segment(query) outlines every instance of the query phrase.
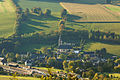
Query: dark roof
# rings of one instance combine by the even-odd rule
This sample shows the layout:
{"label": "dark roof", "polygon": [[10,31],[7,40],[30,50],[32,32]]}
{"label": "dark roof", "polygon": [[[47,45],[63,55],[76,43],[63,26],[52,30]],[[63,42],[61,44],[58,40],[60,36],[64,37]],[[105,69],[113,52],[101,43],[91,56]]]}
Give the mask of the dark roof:
{"label": "dark roof", "polygon": [[94,54],[94,52],[84,52],[84,54]]}
{"label": "dark roof", "polygon": [[72,49],[72,46],[68,45],[61,45],[57,48],[60,49]]}

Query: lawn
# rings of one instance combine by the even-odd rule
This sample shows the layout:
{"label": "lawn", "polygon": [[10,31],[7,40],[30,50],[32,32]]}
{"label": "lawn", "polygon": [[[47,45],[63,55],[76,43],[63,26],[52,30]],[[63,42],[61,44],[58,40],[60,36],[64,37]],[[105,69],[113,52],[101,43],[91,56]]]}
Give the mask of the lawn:
{"label": "lawn", "polygon": [[[15,77],[19,80],[40,80],[40,78],[28,77]],[[9,80],[13,78],[12,76],[0,75],[0,80]]]}
{"label": "lawn", "polygon": [[95,51],[97,48],[98,50],[102,48],[106,48],[108,53],[116,55],[119,55],[120,57],[120,45],[109,44],[101,43],[91,43],[90,46],[85,50],[90,51]]}
{"label": "lawn", "polygon": [[15,22],[16,18],[15,7],[13,7],[13,5],[11,1],[9,0],[3,0],[5,1],[0,1],[0,37],[7,37],[13,34],[15,29]]}

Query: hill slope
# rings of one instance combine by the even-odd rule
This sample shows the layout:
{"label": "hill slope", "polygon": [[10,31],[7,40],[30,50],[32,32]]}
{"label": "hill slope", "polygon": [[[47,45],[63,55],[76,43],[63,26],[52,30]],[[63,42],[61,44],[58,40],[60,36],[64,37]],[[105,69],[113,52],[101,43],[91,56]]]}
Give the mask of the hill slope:
{"label": "hill slope", "polygon": [[14,32],[15,25],[13,24],[15,24],[16,16],[15,9],[11,1],[9,0],[3,0],[5,1],[0,1],[0,37],[7,37],[13,34]]}
{"label": "hill slope", "polygon": [[[22,34],[26,34],[36,32],[38,31],[48,33],[55,30],[58,30],[58,23],[60,19],[61,21],[60,16],[61,10],[62,8],[58,1],[52,0],[43,0],[45,1],[41,0],[17,0],[18,5],[23,9],[27,8],[31,9],[29,8],[37,7],[41,7],[43,11],[47,8],[51,9],[52,11],[52,16],[54,16],[48,19],[42,19],[36,15],[30,16],[30,19],[32,20],[25,22],[27,23],[23,24],[21,31]],[[108,32],[109,31],[114,32],[118,34],[120,34],[120,23],[80,23],[72,21],[67,21],[66,24],[66,26],[69,30],[74,29],[79,30],[83,29],[92,30],[99,30],[104,32]],[[37,49],[41,48],[41,45],[39,44],[23,44],[21,50],[21,51],[23,50],[28,51]],[[112,53],[113,54],[118,54],[119,56],[119,47],[120,45],[112,45],[108,44],[105,46],[104,47],[107,48],[108,52]],[[81,0],[78,2],[82,4],[84,3],[86,5],[91,4],[95,5],[99,3],[105,3],[104,1],[106,0]],[[91,49],[91,47],[87,50],[93,50],[103,48],[101,47],[99,47],[104,45],[106,44],[102,43],[100,44],[99,45],[100,46],[95,46],[96,47],[95,49]],[[69,17],[76,20],[79,20],[79,16],[74,16],[75,15]],[[110,49],[111,45],[113,47],[112,51],[114,52],[111,52]],[[107,16],[108,21],[109,20],[109,16]],[[98,16],[96,15],[98,18],[99,16],[98,14]],[[110,16],[111,14],[108,13]],[[108,7],[110,6],[105,6]],[[101,16],[100,17],[102,20]],[[75,2],[74,4],[76,4]],[[108,12],[104,12],[106,13]],[[77,17],[77,19],[75,18]],[[104,19],[106,19],[105,17]],[[92,46],[94,47],[94,45]],[[72,6],[72,3],[71,4]],[[99,8],[99,5],[98,6]],[[111,19],[112,21],[112,18]],[[117,49],[114,49],[115,48]]]}

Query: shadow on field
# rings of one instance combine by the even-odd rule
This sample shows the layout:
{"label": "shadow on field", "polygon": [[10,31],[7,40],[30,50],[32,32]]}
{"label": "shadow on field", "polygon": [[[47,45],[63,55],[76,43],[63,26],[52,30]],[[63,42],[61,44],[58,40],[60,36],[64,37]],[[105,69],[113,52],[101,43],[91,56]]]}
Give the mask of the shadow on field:
{"label": "shadow on field", "polygon": [[[28,0],[31,1],[36,1],[47,2],[55,3],[59,3],[61,1],[59,0]],[[60,0],[62,1],[64,0]]]}
{"label": "shadow on field", "polygon": [[82,17],[70,14],[68,14],[67,17],[67,21],[71,22],[75,22],[75,20],[80,20]]}
{"label": "shadow on field", "polygon": [[19,33],[23,34],[28,33],[26,34],[31,33],[38,31],[42,31],[44,30],[34,27],[31,25],[27,23],[23,23],[25,24],[21,24],[23,25],[21,29],[20,30],[21,32]]}
{"label": "shadow on field", "polygon": [[120,45],[120,41],[107,40],[96,40],[96,42],[100,42],[105,44],[116,45]]}
{"label": "shadow on field", "polygon": [[53,16],[45,17],[41,17],[36,15],[32,15],[31,13],[30,18],[33,19],[45,21],[47,20],[48,21],[57,21],[55,20],[59,21],[60,19],[60,18]]}
{"label": "shadow on field", "polygon": [[64,29],[69,30],[75,30],[73,28],[67,27]]}
{"label": "shadow on field", "polygon": [[47,28],[51,28],[50,27],[45,25],[47,23],[33,21],[34,20],[31,20],[27,23],[33,25],[34,26],[38,26]]}

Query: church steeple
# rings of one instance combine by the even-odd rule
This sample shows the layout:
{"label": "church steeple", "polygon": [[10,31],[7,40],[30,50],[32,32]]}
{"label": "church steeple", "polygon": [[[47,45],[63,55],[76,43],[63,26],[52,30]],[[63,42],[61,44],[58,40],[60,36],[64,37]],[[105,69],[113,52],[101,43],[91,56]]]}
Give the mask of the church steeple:
{"label": "church steeple", "polygon": [[59,35],[58,46],[62,45],[62,42],[61,35]]}

